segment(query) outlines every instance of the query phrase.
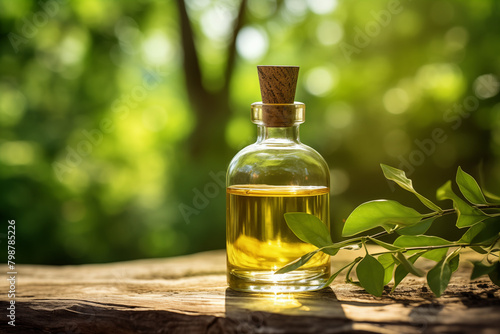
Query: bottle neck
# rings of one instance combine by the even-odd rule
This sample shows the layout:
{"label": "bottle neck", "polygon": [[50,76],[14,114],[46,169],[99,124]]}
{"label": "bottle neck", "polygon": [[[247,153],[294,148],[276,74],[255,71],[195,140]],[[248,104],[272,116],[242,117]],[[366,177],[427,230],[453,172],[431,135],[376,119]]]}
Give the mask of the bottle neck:
{"label": "bottle neck", "polygon": [[294,125],[287,127],[269,127],[264,125],[258,124],[258,132],[257,143],[281,144],[295,144],[300,143],[299,132],[299,124]]}

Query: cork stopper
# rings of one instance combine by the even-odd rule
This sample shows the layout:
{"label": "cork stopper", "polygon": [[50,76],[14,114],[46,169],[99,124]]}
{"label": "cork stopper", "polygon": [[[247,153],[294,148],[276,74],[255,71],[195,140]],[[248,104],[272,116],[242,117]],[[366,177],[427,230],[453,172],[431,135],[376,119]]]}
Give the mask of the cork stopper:
{"label": "cork stopper", "polygon": [[257,66],[259,78],[261,94],[263,103],[276,104],[287,104],[294,103],[295,94],[299,68],[298,66]]}
{"label": "cork stopper", "polygon": [[292,126],[299,118],[303,119],[303,103],[298,110],[294,102],[299,69],[299,66],[257,66],[262,100],[262,123],[267,126],[272,127],[285,127]]}

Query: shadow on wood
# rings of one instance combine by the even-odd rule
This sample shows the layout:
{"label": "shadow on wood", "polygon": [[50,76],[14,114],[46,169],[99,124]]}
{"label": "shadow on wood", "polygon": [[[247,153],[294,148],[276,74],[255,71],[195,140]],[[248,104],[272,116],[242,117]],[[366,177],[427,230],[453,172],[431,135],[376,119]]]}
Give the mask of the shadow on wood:
{"label": "shadow on wood", "polygon": [[284,333],[317,333],[327,328],[347,329],[352,321],[346,318],[340,303],[332,289],[328,288],[315,292],[280,294],[247,293],[235,291],[228,288],[225,293],[225,316],[237,322],[237,333],[255,333],[280,331]]}
{"label": "shadow on wood", "polygon": [[[225,251],[212,251],[175,258],[140,260],[127,262],[76,266],[49,266],[19,265],[19,284],[16,288],[16,328],[8,326],[6,314],[9,300],[6,294],[0,294],[0,306],[4,319],[0,324],[0,333],[69,333],[73,334],[96,333],[329,333],[498,333],[500,326],[500,289],[483,276],[470,282],[471,267],[467,262],[478,256],[473,252],[463,252],[464,261],[452,278],[448,288],[440,298],[435,298],[426,286],[424,277],[408,276],[392,294],[387,286],[382,297],[374,297],[357,286],[345,284],[340,277],[328,288],[321,291],[292,294],[248,294],[227,289]],[[332,270],[337,270],[357,256],[355,250],[336,255]],[[0,282],[0,291],[8,291],[7,279]],[[429,267],[435,264],[429,260],[421,265]],[[371,253],[378,250],[370,247]]]}

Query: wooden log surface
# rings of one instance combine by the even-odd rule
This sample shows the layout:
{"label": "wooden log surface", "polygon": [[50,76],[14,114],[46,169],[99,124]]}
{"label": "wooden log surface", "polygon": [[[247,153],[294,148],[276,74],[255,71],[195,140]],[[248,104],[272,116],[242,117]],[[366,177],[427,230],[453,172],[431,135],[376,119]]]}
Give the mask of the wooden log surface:
{"label": "wooden log surface", "polygon": [[[439,298],[435,298],[425,284],[425,279],[409,275],[393,293],[388,293],[390,285],[382,297],[373,297],[358,287],[343,282],[343,277],[339,276],[329,288],[316,292],[277,295],[251,294],[233,291],[227,288],[225,275],[226,265],[224,251],[212,251],[173,258],[141,260],[117,263],[64,266],[17,265],[16,298],[16,327],[9,326],[5,316],[9,301],[6,293],[9,289],[7,279],[0,283],[2,316],[0,332],[7,333],[307,333],[500,333],[500,289],[485,277],[473,281],[469,280],[472,266],[465,260],[478,257],[474,252],[462,254],[462,264],[453,276],[446,292]],[[359,251],[341,251],[332,261],[333,271],[359,255]],[[423,269],[429,269],[435,262],[422,262]]]}

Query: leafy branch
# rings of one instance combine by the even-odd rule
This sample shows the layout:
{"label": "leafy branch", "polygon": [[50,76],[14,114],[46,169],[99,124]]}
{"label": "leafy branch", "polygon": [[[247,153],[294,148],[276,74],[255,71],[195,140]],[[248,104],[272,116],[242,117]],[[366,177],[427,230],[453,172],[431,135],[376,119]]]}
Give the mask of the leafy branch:
{"label": "leafy branch", "polygon": [[[381,164],[384,176],[415,195],[431,212],[423,214],[394,200],[374,200],[359,205],[348,217],[343,228],[342,236],[351,237],[380,226],[383,231],[370,235],[358,236],[335,243],[331,239],[327,226],[316,216],[306,213],[285,213],[285,221],[298,238],[318,248],[281,268],[275,273],[283,274],[298,269],[321,251],[334,257],[340,249],[365,249],[365,256],[357,258],[333,274],[327,282],[317,289],[321,289],[329,285],[342,272],[347,269],[345,282],[362,286],[368,292],[376,296],[382,296],[384,286],[393,280],[392,292],[408,274],[422,277],[426,275],[428,286],[438,298],[446,289],[452,274],[458,268],[461,249],[468,248],[483,255],[483,259],[473,263],[472,280],[487,274],[493,283],[500,286],[500,266],[499,262],[500,242],[500,203],[497,196],[484,192],[473,177],[465,172],[459,166],[456,177],[456,182],[461,193],[467,201],[458,196],[453,190],[451,181],[447,182],[437,190],[437,200],[452,200],[453,208],[443,209],[416,191],[410,179],[406,177],[404,171]],[[437,219],[450,214],[457,214],[456,227],[467,229],[459,240],[451,241],[436,236],[424,234]],[[420,258],[425,258],[436,262],[435,266],[426,273],[414,264]],[[368,253],[367,243],[374,243],[386,249],[386,251],[373,254]],[[391,244],[379,240],[383,235],[395,233],[401,235]],[[359,282],[351,280],[350,273],[355,268]]]}

